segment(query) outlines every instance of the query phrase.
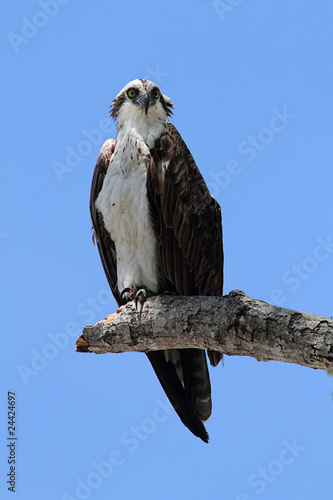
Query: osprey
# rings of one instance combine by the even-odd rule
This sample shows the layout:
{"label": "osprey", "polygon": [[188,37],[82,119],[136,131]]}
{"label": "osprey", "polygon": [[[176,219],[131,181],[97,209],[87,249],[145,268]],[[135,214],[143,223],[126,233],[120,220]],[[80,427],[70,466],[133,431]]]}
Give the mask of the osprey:
{"label": "osprey", "polygon": [[[210,194],[189,150],[176,129],[169,121],[173,106],[169,98],[162,94],[157,84],[147,80],[137,79],[127,84],[112,102],[110,114],[117,122],[117,140],[109,139],[104,143],[99,154],[92,180],[90,208],[95,238],[104,270],[112,292],[119,306],[131,300],[144,301],[147,296],[168,293],[180,295],[222,295],[223,271],[222,231],[220,206]],[[164,390],[180,418],[193,434],[208,442],[208,435],[203,423],[210,417],[212,408],[210,379],[204,349],[172,349],[148,352],[147,356]],[[216,366],[223,355],[213,351],[207,351],[212,365]]]}

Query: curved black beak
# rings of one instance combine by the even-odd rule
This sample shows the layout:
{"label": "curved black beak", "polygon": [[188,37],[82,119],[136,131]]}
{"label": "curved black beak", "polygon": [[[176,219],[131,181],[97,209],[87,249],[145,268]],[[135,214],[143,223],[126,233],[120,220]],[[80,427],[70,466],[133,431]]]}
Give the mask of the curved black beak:
{"label": "curved black beak", "polygon": [[148,93],[146,93],[139,99],[139,103],[143,108],[144,106],[145,112],[145,116],[146,114],[147,116],[150,103],[150,97]]}

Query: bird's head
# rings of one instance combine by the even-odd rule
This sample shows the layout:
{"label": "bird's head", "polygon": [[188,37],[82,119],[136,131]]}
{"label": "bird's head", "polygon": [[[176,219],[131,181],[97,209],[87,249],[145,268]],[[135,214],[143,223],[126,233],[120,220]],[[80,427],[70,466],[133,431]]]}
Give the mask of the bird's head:
{"label": "bird's head", "polygon": [[113,101],[110,110],[110,116],[119,122],[129,119],[132,121],[143,120],[150,121],[151,119],[165,121],[172,113],[173,105],[168,97],[162,94],[158,86],[152,81],[141,79],[137,79],[130,82],[121,90]]}

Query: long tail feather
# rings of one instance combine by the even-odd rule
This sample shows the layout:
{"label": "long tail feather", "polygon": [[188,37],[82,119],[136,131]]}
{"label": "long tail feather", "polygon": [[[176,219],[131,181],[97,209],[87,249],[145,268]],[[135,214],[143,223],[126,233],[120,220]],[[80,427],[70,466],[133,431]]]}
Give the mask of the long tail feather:
{"label": "long tail feather", "polygon": [[189,397],[180,380],[172,363],[167,362],[165,356],[164,351],[152,351],[147,353],[148,358],[165,392],[171,403],[184,425],[196,436],[200,438],[205,442],[208,443],[209,437],[204,425],[198,416]]}

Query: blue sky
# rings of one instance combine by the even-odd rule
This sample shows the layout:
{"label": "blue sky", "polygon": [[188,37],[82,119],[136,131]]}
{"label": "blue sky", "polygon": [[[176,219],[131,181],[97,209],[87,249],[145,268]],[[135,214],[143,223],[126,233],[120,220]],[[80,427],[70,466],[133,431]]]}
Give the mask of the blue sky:
{"label": "blue sky", "polygon": [[326,499],[332,495],[332,452],[333,379],[325,372],[277,362],[260,363],[247,357],[226,357],[224,366],[211,370],[213,393],[213,414],[207,425],[211,444],[204,444],[190,434],[171,409],[145,356],[140,354],[92,355],[75,353],[75,341],[85,324],[96,322],[116,309],[96,251],[92,245],[88,201],[93,169],[102,141],[115,136],[115,126],[108,118],[109,104],[121,88],[133,78],[152,78],[175,104],[173,121],[187,143],[212,192],[222,207],[225,257],[225,293],[239,288],[250,296],[286,307],[326,316],[332,316],[332,83],[332,3],[328,1],[212,1],[124,2],[57,0],[8,3],[2,14],[2,209],[0,240],[2,271],[2,325],[0,423],[3,430],[0,451],[0,498],[13,498],[7,488],[7,391],[15,392],[17,412],[16,445],[16,499],[167,499],[202,498],[237,500]]}

